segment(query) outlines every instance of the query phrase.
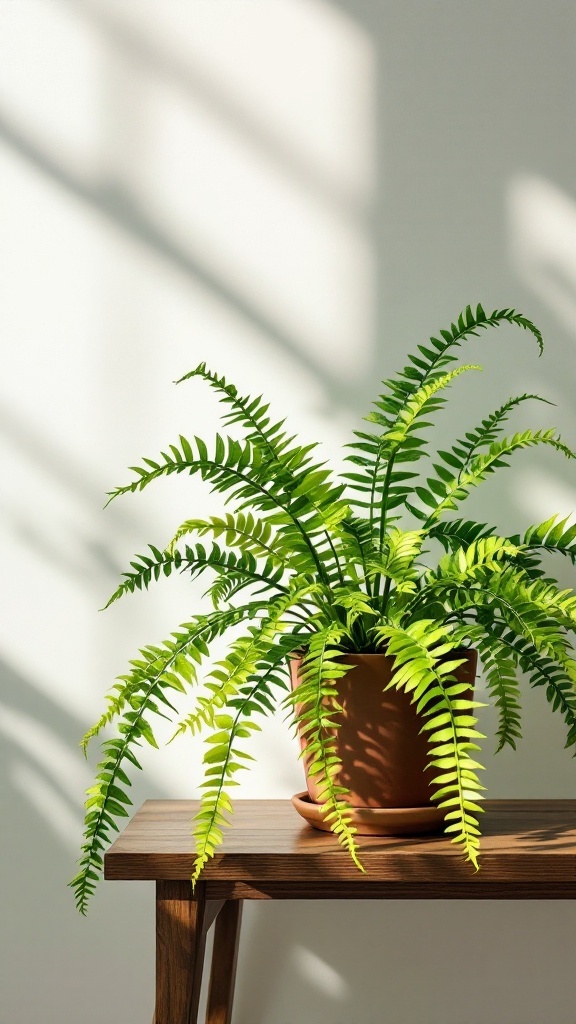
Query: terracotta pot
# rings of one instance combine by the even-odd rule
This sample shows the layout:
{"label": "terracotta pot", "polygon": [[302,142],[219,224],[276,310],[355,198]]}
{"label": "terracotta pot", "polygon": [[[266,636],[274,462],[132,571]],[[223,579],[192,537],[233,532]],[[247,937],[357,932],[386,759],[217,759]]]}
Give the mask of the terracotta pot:
{"label": "terracotta pot", "polygon": [[[411,808],[422,810],[432,808],[429,784],[431,773],[425,771],[429,756],[426,734],[421,732],[424,719],[418,714],[408,695],[401,691],[384,689],[392,676],[393,659],[385,654],[349,654],[341,656],[343,661],[354,666],[345,676],[334,683],[338,693],[337,700],[343,709],[340,728],[335,731],[337,753],[342,762],[338,780],[349,789],[351,807],[403,809],[404,815]],[[450,659],[465,657],[467,661],[453,673],[458,680],[468,684],[472,698],[477,660],[476,652],[463,649],[450,654]],[[309,799],[318,803],[319,791],[317,780],[306,777]],[[298,674],[302,659],[290,659],[290,669],[293,690],[298,684]],[[306,752],[306,737],[300,736],[301,749]],[[303,758],[305,770],[310,761],[305,752]]]}

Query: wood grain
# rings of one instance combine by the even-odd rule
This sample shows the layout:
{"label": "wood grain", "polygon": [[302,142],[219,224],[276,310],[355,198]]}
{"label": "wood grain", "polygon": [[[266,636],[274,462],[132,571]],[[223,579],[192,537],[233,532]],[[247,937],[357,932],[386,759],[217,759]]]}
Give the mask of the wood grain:
{"label": "wood grain", "polygon": [[204,920],[205,910],[205,888],[203,884],[196,886],[196,895],[193,899],[190,882],[177,881],[158,881],[156,896],[156,1001],[154,1024],[196,1024],[203,968],[205,936]]}
{"label": "wood grain", "polygon": [[[236,802],[232,828],[226,831],[224,844],[204,872],[204,881],[210,888],[210,898],[287,898],[250,895],[228,897],[231,883],[251,884],[257,880],[256,890],[269,883],[302,886],[301,892],[332,884],[334,893],[341,882],[354,898],[368,898],[373,883],[402,883],[403,893],[424,885],[424,891],[432,893],[434,884],[441,886],[441,895],[426,898],[499,898],[487,895],[489,886],[508,885],[538,898],[553,898],[543,894],[565,885],[566,898],[571,898],[576,881],[576,800],[486,801],[482,820],[481,871],[477,873],[463,859],[458,849],[443,836],[390,838],[359,837],[359,847],[367,874],[360,874],[332,835],[309,828],[286,800],[247,800]],[[109,879],[146,879],[185,880],[191,875],[193,856],[190,822],[199,805],[193,801],[146,801],[105,856],[105,877]],[[222,889],[213,886],[217,883],[226,883]],[[400,890],[386,889],[388,895]]]}
{"label": "wood grain", "polygon": [[206,1024],[230,1024],[233,1001],[238,953],[242,910],[242,900],[227,900],[216,920],[206,1020]]}
{"label": "wood grain", "polygon": [[254,880],[249,882],[229,881],[207,882],[207,892],[216,897],[228,900],[290,900],[294,899],[315,900],[401,899],[468,900],[533,900],[537,899],[556,900],[576,899],[576,882],[568,883],[540,882],[536,885],[532,882],[503,883],[491,882],[479,884],[462,882],[455,886],[452,882],[374,882],[369,880],[360,886],[346,881],[312,882],[275,882]]}

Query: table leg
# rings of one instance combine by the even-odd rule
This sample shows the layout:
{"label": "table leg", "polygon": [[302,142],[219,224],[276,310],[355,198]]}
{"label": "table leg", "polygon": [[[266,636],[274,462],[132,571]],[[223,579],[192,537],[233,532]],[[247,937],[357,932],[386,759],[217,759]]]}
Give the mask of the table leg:
{"label": "table leg", "polygon": [[206,1024],[230,1024],[231,1019],[242,912],[242,900],[226,900],[216,919],[206,1020]]}
{"label": "table leg", "polygon": [[199,883],[193,896],[190,881],[158,881],[156,888],[156,1002],[154,1024],[196,1024],[204,958],[205,933],[204,920],[206,903],[204,885]]}

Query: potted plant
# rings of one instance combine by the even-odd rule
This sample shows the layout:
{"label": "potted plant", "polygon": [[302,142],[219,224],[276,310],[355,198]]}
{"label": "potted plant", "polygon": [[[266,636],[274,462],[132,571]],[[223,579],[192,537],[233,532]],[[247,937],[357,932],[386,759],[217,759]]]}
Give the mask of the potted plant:
{"label": "potted plant", "polygon": [[[207,592],[213,606],[181,625],[164,643],[147,646],[111,689],[104,714],[83,740],[83,746],[113,722],[117,732],[105,741],[94,785],[88,791],[80,870],[71,883],[82,913],[99,877],[103,852],[118,818],[129,814],[128,770],[140,767],[136,751],[143,740],[156,746],[152,722],[157,715],[176,716],[175,699],[197,686],[197,674],[215,638],[232,633],[228,654],[210,670],[192,712],[177,724],[175,735],[208,731],[200,809],[194,823],[196,854],[193,883],[219,844],[231,805],[229,790],[250,756],[244,748],[259,722],[280,703],[291,708],[298,723],[308,775],[309,807],[320,826],[329,827],[361,868],[356,836],[364,818],[391,811],[418,812],[444,820],[445,829],[477,868],[481,790],[473,683],[476,651],[484,667],[491,699],[498,709],[498,750],[520,737],[520,695],[516,674],[523,671],[567,722],[567,746],[576,746],[576,668],[569,636],[576,625],[576,597],[542,572],[541,555],[551,551],[576,558],[576,527],[556,517],[514,536],[500,536],[495,526],[459,518],[458,509],[467,494],[519,450],[545,444],[573,459],[574,455],[552,429],[525,430],[504,437],[502,427],[513,409],[539,396],[523,394],[508,400],[449,448],[426,460],[425,435],[431,415],[445,403],[444,391],[476,366],[453,366],[460,343],[483,330],[513,323],[531,333],[542,352],[542,335],[530,321],[512,309],[495,310],[489,317],[479,305],[419,348],[404,370],[389,380],[348,449],[349,471],[337,481],[317,458],[317,444],[298,445],[272,417],[262,399],[242,398],[234,386],[201,365],[181,379],[203,378],[225,404],[225,426],[239,428],[244,439],[218,436],[210,449],[201,438],[185,439],[134,469],[133,481],[112,491],[110,501],[174,473],[197,474],[233,508],[226,515],[183,522],[168,545],[136,557],[108,604],[173,572],[212,576]],[[384,712],[401,722],[392,742],[406,762],[384,768],[398,777],[405,806],[397,808],[389,792],[382,807],[370,793],[355,794],[347,765],[360,760],[372,777],[382,756],[371,716],[388,697],[401,700]],[[371,711],[349,702],[372,684]],[[417,772],[409,798],[402,789],[402,777]],[[346,754],[356,732],[360,738],[360,753]],[[293,690],[287,683],[289,661]]]}

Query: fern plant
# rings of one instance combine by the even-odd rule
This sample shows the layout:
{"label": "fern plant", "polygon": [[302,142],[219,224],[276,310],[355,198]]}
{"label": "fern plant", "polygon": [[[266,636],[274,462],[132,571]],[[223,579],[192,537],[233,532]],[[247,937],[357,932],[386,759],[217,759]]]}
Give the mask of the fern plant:
{"label": "fern plant", "polygon": [[[172,474],[198,474],[231,508],[219,517],[189,519],[178,528],[169,544],[136,556],[107,605],[176,572],[209,577],[206,594],[212,607],[183,623],[163,643],[146,646],[110,690],[104,714],[83,740],[84,747],[108,725],[116,729],[104,742],[94,784],[87,793],[84,839],[78,873],[71,883],[83,914],[101,872],[103,851],[131,803],[129,771],[140,768],[137,749],[144,742],[157,746],[153,726],[158,716],[176,720],[174,736],[206,732],[201,805],[193,825],[196,848],[193,884],[219,844],[232,807],[230,791],[252,758],[246,749],[260,719],[282,704],[292,710],[307,738],[311,772],[320,786],[322,814],[360,869],[361,863],[346,789],[340,781],[335,739],[339,710],[334,682],[348,670],[341,656],[348,652],[386,652],[395,660],[391,686],[406,690],[421,716],[429,747],[432,799],[445,810],[446,830],[472,864],[478,866],[482,785],[479,780],[477,705],[453,675],[461,646],[476,646],[498,716],[498,747],[515,746],[522,732],[518,673],[526,673],[530,686],[542,686],[550,706],[565,718],[568,746],[576,747],[576,670],[571,639],[576,623],[576,596],[544,574],[540,561],[546,552],[557,552],[576,562],[576,528],[556,516],[515,536],[501,536],[495,526],[458,517],[461,501],[521,449],[546,445],[572,460],[574,455],[552,428],[503,433],[509,413],[538,395],[513,396],[434,459],[422,478],[429,418],[444,406],[446,389],[477,366],[454,365],[461,343],[483,331],[511,323],[531,334],[542,352],[542,335],[528,319],[509,308],[486,314],[479,304],[420,347],[402,371],[388,381],[347,450],[348,471],[336,480],[318,457],[317,444],[298,445],[260,398],[243,397],[233,385],[201,364],[181,380],[202,379],[224,404],[225,428],[239,428],[240,438],[217,435],[212,445],[184,436],[156,457],[134,467],[132,481],[110,492],[111,501]],[[287,684],[287,657],[298,649],[305,651],[300,686],[292,693]],[[215,640],[229,634],[229,652],[200,679],[199,673]],[[193,695],[193,709],[178,720],[177,700]]]}

